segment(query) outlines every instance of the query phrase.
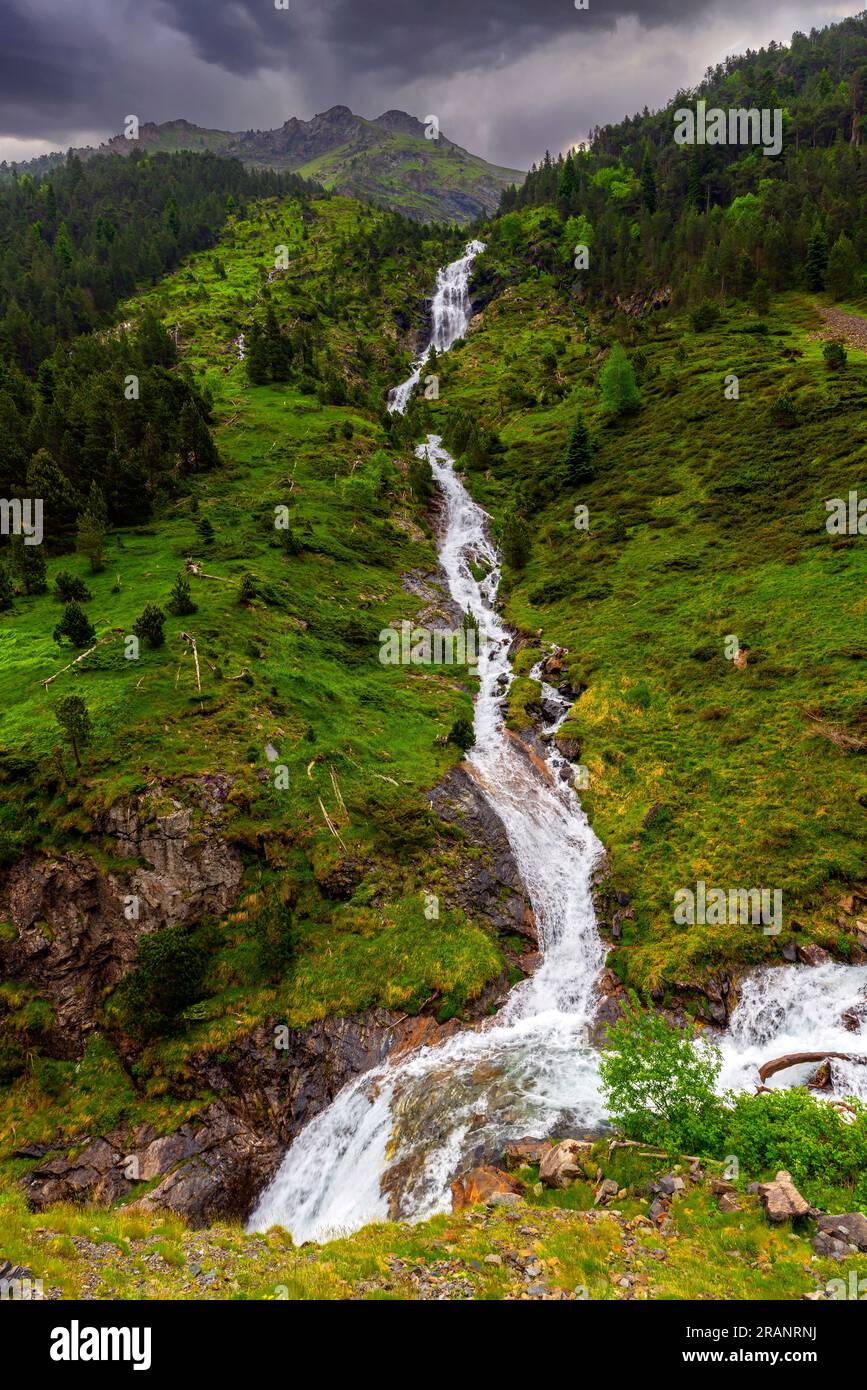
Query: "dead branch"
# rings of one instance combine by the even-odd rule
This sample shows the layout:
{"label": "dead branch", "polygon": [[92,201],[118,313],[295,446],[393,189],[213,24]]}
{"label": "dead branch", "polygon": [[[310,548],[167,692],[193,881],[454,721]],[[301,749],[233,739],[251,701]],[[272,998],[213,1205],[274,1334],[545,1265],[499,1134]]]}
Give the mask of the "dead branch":
{"label": "dead branch", "polygon": [[867,1056],[828,1051],[791,1053],[764,1063],[759,1069],[759,1077],[763,1083],[778,1072],[797,1065],[834,1059],[849,1061],[861,1064],[867,1064]]}
{"label": "dead branch", "polygon": [[99,647],[124,635],[124,629],[114,629],[112,633],[100,638],[96,643],[50,677],[39,682],[45,689],[62,674],[83,660]]}

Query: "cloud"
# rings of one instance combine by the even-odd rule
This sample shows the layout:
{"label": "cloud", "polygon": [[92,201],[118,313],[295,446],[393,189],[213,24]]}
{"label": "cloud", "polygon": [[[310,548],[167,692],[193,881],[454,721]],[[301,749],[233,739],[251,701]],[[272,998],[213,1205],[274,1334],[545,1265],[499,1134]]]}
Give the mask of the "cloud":
{"label": "cloud", "polygon": [[371,118],[391,107],[438,115],[447,136],[497,162],[519,168],[586,135],[591,126],[666,100],[678,87],[696,84],[707,65],[747,44],[754,47],[840,16],[855,7],[844,0],[767,0],[762,9],[746,0],[590,0],[589,10],[575,9],[574,0],[285,0],[278,11],[273,0],[65,0],[4,0],[3,44],[0,50],[0,157],[20,158],[21,141],[47,150],[81,142],[81,132],[116,133],[127,114],[160,121],[182,116],[200,124],[232,129],[265,128],[342,103]]}

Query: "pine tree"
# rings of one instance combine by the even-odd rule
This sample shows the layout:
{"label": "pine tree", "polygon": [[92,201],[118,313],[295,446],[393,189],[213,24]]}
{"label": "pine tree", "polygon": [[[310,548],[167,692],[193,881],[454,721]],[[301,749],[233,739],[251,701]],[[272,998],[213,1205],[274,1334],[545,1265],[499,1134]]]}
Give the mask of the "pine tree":
{"label": "pine tree", "polygon": [[46,566],[41,546],[25,545],[23,536],[13,536],[11,547],[11,562],[17,577],[27,595],[43,594],[47,589]]}
{"label": "pine tree", "polygon": [[501,550],[503,561],[511,568],[522,569],[526,564],[530,554],[530,539],[526,524],[517,514],[516,509],[513,505],[506,510],[503,521],[501,537]]}
{"label": "pine tree", "polygon": [[824,288],[828,257],[828,244],[827,237],[821,222],[817,217],[813,225],[807,248],[805,267],[808,288],[816,293]]}
{"label": "pine tree", "polygon": [[105,525],[98,515],[86,510],[80,517],[77,530],[76,546],[79,552],[87,556],[93,573],[100,572],[104,567]]}
{"label": "pine tree", "polygon": [[77,601],[72,601],[66,604],[61,620],[54,630],[53,635],[53,640],[61,646],[65,639],[75,648],[85,648],[95,640],[95,630],[83,609]]}
{"label": "pine tree", "polygon": [[592,480],[594,473],[592,465],[593,449],[591,437],[582,411],[579,409],[568,444],[564,462],[568,481],[573,486]]}
{"label": "pine tree", "polygon": [[132,632],[141,639],[146,641],[151,648],[158,648],[164,644],[164,634],[165,614],[156,604],[148,603],[132,627]]}
{"label": "pine tree", "polygon": [[92,596],[83,580],[67,571],[60,571],[56,574],[54,582],[56,596],[65,603],[74,602],[84,602],[90,600]]}
{"label": "pine tree", "polygon": [[861,279],[861,266],[853,243],[845,233],[841,233],[831,249],[828,258],[826,280],[827,288],[836,300],[842,300],[850,297],[858,290]]}
{"label": "pine tree", "polygon": [[167,605],[168,611],[177,616],[183,616],[196,612],[196,606],[192,599],[189,581],[185,573],[181,572],[176,578]]}
{"label": "pine tree", "polygon": [[617,343],[610,351],[600,374],[601,407],[604,415],[614,418],[637,410],[641,404],[641,397],[637,385],[633,366],[629,361],[621,344]]}
{"label": "pine tree", "polygon": [[207,517],[203,516],[198,522],[196,528],[200,538],[205,545],[212,545],[215,535],[215,531],[213,525]]}
{"label": "pine tree", "polygon": [[54,710],[57,721],[72,747],[77,767],[81,766],[80,749],[90,742],[92,734],[91,720],[85,702],[80,696],[70,695],[60,700]]}
{"label": "pine tree", "polygon": [[656,211],[657,201],[656,183],[649,146],[645,145],[641,174],[642,200],[645,208],[651,215]]}

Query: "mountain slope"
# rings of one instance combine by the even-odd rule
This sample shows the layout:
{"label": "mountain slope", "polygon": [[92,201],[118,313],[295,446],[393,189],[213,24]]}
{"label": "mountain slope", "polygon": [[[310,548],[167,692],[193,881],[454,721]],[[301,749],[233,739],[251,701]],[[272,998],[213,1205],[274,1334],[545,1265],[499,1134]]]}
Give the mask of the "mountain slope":
{"label": "mountain slope", "polygon": [[201,128],[184,120],[142,124],[137,142],[118,135],[97,150],[78,151],[83,155],[130,153],[132,149],[212,151],[226,157],[240,158],[247,166],[297,172],[334,191],[370,200],[417,220],[466,223],[496,209],[503,189],[522,182],[523,172],[489,164],[440,134],[437,140],[426,138],[425,125],[410,114],[393,109],[371,121],[356,115],[345,105],[337,105],[307,121],[292,117],[276,130],[235,132]]}

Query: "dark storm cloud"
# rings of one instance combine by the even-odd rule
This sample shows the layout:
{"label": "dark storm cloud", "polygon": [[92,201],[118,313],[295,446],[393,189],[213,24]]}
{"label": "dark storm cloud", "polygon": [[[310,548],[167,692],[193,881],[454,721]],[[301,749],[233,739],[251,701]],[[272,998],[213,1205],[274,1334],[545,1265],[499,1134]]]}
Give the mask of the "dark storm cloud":
{"label": "dark storm cloud", "polygon": [[573,0],[286,0],[287,9],[276,9],[273,0],[64,0],[0,0],[0,157],[21,158],[41,150],[97,140],[119,131],[128,112],[157,122],[183,116],[200,124],[236,129],[276,126],[293,114],[307,118],[339,102],[370,118],[395,105],[417,114],[438,113],[447,135],[496,162],[524,168],[548,146],[555,150],[584,137],[591,126],[664,101],[679,87],[697,82],[705,66],[732,52],[823,23],[857,8],[852,0],[733,0],[590,0],[590,10],[576,10]]}
{"label": "dark storm cloud", "polygon": [[[189,37],[198,55],[235,72],[253,72],[261,68],[280,67],[304,56],[291,50],[308,25],[338,58],[346,72],[399,73],[404,82],[419,74],[435,76],[442,71],[511,59],[559,37],[610,29],[624,16],[636,16],[647,29],[666,23],[695,22],[715,0],[637,0],[591,0],[590,10],[577,11],[572,0],[289,0],[289,10],[276,12],[270,0],[235,0],[226,6],[205,0],[162,0],[162,12],[174,27]],[[730,0],[730,8],[750,9],[754,0]]]}

